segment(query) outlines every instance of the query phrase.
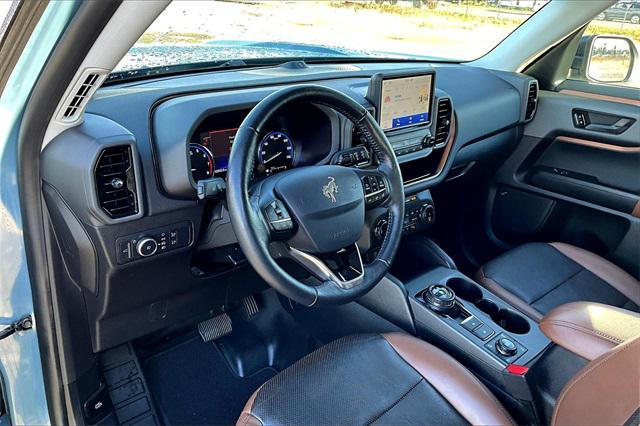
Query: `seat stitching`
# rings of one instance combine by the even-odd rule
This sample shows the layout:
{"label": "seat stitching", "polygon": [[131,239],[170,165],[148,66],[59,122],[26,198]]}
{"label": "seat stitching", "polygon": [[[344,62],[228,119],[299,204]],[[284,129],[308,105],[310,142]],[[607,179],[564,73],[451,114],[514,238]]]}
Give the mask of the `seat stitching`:
{"label": "seat stitching", "polygon": [[368,425],[370,425],[379,419],[384,415],[390,411],[396,406],[408,395],[422,382],[426,379],[421,376],[419,380],[413,385],[403,394],[394,402],[387,408],[385,409],[366,423]]}
{"label": "seat stitching", "polygon": [[582,269],[581,269],[567,278],[551,289],[546,292],[542,295],[534,300],[530,303],[532,305],[540,300],[546,296],[553,291],[557,289],[570,280],[586,269],[586,268],[582,267]]}
{"label": "seat stitching", "polygon": [[[462,365],[464,372],[465,370],[471,381],[475,382],[479,386],[479,390],[485,394],[496,406],[510,422],[513,426],[515,424],[512,417],[503,405],[498,400],[492,392],[488,390],[484,384],[472,373],[463,366]],[[453,405],[439,390],[410,363],[405,359],[389,341],[386,342],[406,364],[413,369],[443,398],[453,407],[455,411],[459,413],[462,417],[466,417],[456,409]],[[445,352],[446,355],[450,357],[454,362],[458,362],[456,360]]]}
{"label": "seat stitching", "polygon": [[568,328],[588,334],[595,335],[611,342],[612,343],[619,344],[625,341],[621,339],[596,330],[593,330],[579,325],[564,321],[560,320],[547,320],[546,322],[550,324]]}
{"label": "seat stitching", "polygon": [[[506,301],[518,310],[522,312],[526,315],[533,318],[534,320],[538,322],[543,318],[543,314],[523,299],[508,290],[492,278],[486,276],[482,267],[481,267],[478,272],[480,276],[476,278],[484,287]],[[524,305],[521,307],[512,305],[518,305],[520,304]],[[531,312],[526,311],[525,305]]]}

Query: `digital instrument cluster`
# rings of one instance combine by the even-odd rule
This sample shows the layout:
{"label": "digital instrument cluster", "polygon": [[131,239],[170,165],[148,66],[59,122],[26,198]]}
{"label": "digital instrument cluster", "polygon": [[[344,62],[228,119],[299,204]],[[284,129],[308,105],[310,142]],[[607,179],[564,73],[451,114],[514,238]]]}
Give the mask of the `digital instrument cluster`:
{"label": "digital instrument cluster", "polygon": [[[231,128],[219,130],[207,131],[198,135],[198,141],[189,143],[189,152],[192,177],[195,182],[213,177],[225,177],[228,169],[229,157],[238,128]],[[294,162],[295,150],[293,141],[286,131],[277,130],[269,132],[262,136],[258,147],[256,172],[260,175],[270,175],[291,168]]]}

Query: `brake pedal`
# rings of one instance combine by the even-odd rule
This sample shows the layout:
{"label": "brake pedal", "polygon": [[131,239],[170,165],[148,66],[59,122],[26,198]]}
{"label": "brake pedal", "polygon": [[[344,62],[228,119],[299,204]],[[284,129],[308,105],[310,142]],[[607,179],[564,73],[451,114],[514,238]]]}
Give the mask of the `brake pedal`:
{"label": "brake pedal", "polygon": [[230,317],[226,312],[198,324],[198,330],[200,335],[204,342],[209,342],[218,339],[231,333],[232,331],[232,322]]}
{"label": "brake pedal", "polygon": [[256,300],[254,296],[250,295],[242,299],[244,310],[245,318],[250,321],[253,317],[259,313],[259,308]]}

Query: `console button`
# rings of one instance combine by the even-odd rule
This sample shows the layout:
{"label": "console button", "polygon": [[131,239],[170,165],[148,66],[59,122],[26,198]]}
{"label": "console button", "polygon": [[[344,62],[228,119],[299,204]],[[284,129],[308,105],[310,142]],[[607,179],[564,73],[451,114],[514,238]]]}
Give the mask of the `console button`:
{"label": "console button", "polygon": [[511,340],[505,337],[502,337],[497,340],[495,344],[496,349],[498,353],[506,357],[514,356],[517,352],[517,347],[515,343]]}
{"label": "console button", "polygon": [[127,240],[118,242],[116,259],[119,264],[125,263],[133,260],[133,252],[131,242]]}
{"label": "console button", "polygon": [[476,336],[479,337],[482,341],[489,339],[494,333],[494,332],[491,328],[486,325],[483,324],[471,332]]}
{"label": "console button", "polygon": [[466,318],[462,323],[461,322],[462,327],[469,331],[472,331],[479,327],[479,326],[484,325],[480,320],[473,316]]}

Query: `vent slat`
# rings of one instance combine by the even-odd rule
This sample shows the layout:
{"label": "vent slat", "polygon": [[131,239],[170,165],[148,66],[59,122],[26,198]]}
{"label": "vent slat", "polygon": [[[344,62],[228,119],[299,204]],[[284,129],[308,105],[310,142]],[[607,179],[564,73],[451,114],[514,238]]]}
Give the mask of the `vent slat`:
{"label": "vent slat", "polygon": [[527,99],[525,115],[525,120],[528,121],[532,119],[535,113],[537,107],[538,93],[538,86],[537,81],[532,81],[529,83],[529,87],[527,95]]}
{"label": "vent slat", "polygon": [[111,218],[120,218],[130,216],[138,213],[138,206],[135,188],[135,177],[133,168],[131,148],[127,145],[105,148],[101,153],[95,168],[95,177],[98,200],[101,207]]}
{"label": "vent slat", "polygon": [[438,99],[436,122],[435,140],[436,146],[440,145],[446,142],[449,136],[451,117],[452,119],[452,108],[450,99],[446,98]]}
{"label": "vent slat", "polygon": [[89,97],[89,95],[95,87],[100,77],[100,74],[95,73],[91,73],[86,76],[84,81],[73,96],[64,111],[63,118],[66,121],[73,121],[78,119],[80,113],[83,109]]}

